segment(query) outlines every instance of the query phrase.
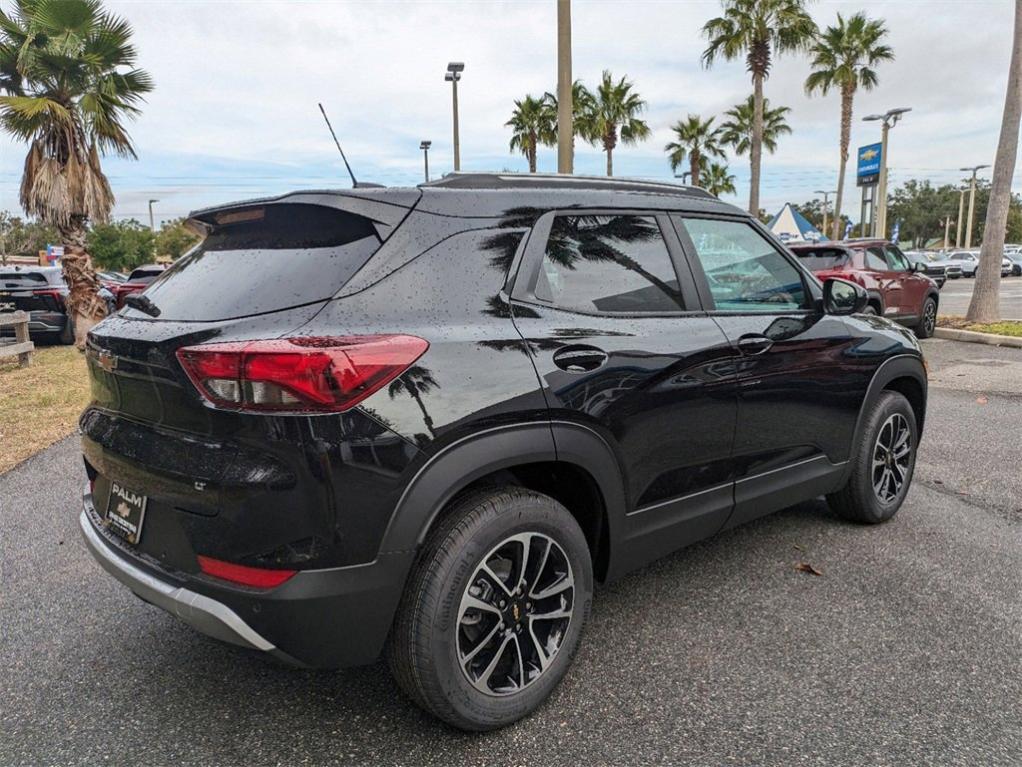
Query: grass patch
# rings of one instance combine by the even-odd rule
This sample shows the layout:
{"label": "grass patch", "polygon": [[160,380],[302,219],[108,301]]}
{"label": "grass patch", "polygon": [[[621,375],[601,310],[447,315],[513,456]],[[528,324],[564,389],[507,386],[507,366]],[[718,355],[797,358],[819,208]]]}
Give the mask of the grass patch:
{"label": "grass patch", "polygon": [[84,356],[72,346],[36,347],[30,367],[18,368],[17,357],[0,359],[0,473],[5,472],[32,455],[75,431],[78,417],[90,399],[90,389]]}
{"label": "grass patch", "polygon": [[1022,337],[1022,322],[1016,321],[1005,321],[994,323],[972,323],[962,317],[942,316],[938,318],[938,327],[972,331],[1005,336]]}

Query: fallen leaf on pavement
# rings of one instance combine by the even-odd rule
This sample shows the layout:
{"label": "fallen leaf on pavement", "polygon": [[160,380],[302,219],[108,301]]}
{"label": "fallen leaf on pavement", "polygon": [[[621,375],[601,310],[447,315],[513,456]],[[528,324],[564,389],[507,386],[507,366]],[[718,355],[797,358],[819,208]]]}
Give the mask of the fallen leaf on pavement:
{"label": "fallen leaf on pavement", "polygon": [[794,568],[798,571],[803,572],[817,576],[822,576],[822,572],[818,570],[810,564],[805,562],[801,562]]}
{"label": "fallen leaf on pavement", "polygon": [[977,404],[984,405],[988,404],[988,398],[984,396],[981,396],[976,399]]}

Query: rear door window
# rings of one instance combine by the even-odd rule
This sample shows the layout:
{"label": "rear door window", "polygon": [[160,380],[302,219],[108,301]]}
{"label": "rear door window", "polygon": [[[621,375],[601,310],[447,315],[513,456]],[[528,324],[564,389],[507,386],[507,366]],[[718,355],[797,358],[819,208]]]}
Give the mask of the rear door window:
{"label": "rear door window", "polygon": [[381,243],[371,219],[329,207],[305,204],[276,204],[224,216],[204,241],[169,268],[147,289],[146,295],[160,311],[160,320],[218,320],[248,316],[325,300],[333,296],[376,251]]}
{"label": "rear door window", "polygon": [[802,265],[812,271],[819,271],[836,268],[848,262],[849,256],[847,252],[839,248],[828,248],[823,247],[814,249],[798,248],[792,250]]}
{"label": "rear door window", "polygon": [[807,305],[807,295],[800,271],[766,239],[749,224],[739,221],[681,217],[680,221],[686,231],[705,274],[716,310],[733,312],[782,311],[804,309]]}
{"label": "rear door window", "polygon": [[537,298],[562,308],[593,313],[668,313],[683,310],[684,305],[678,280],[669,252],[655,217],[628,214],[608,215],[567,215],[554,217],[534,293]]}

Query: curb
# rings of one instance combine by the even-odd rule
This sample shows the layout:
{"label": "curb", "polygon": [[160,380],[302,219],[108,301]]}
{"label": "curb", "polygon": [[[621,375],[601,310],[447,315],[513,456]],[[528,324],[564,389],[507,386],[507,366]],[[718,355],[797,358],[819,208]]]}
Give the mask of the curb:
{"label": "curb", "polygon": [[1018,348],[1022,349],[1022,337],[1007,336],[956,329],[937,327],[934,331],[934,337],[943,339],[984,344],[996,346]]}

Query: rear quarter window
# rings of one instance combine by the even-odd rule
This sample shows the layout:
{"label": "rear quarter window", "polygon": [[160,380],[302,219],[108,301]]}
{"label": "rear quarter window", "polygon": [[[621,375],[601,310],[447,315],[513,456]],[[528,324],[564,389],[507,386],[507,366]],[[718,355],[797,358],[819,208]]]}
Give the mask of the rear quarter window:
{"label": "rear quarter window", "polygon": [[333,296],[378,249],[380,240],[370,219],[328,207],[304,204],[277,204],[254,210],[255,219],[219,225],[193,250],[181,258],[148,288],[146,296],[160,309],[160,320],[207,321],[243,317],[325,300]]}

